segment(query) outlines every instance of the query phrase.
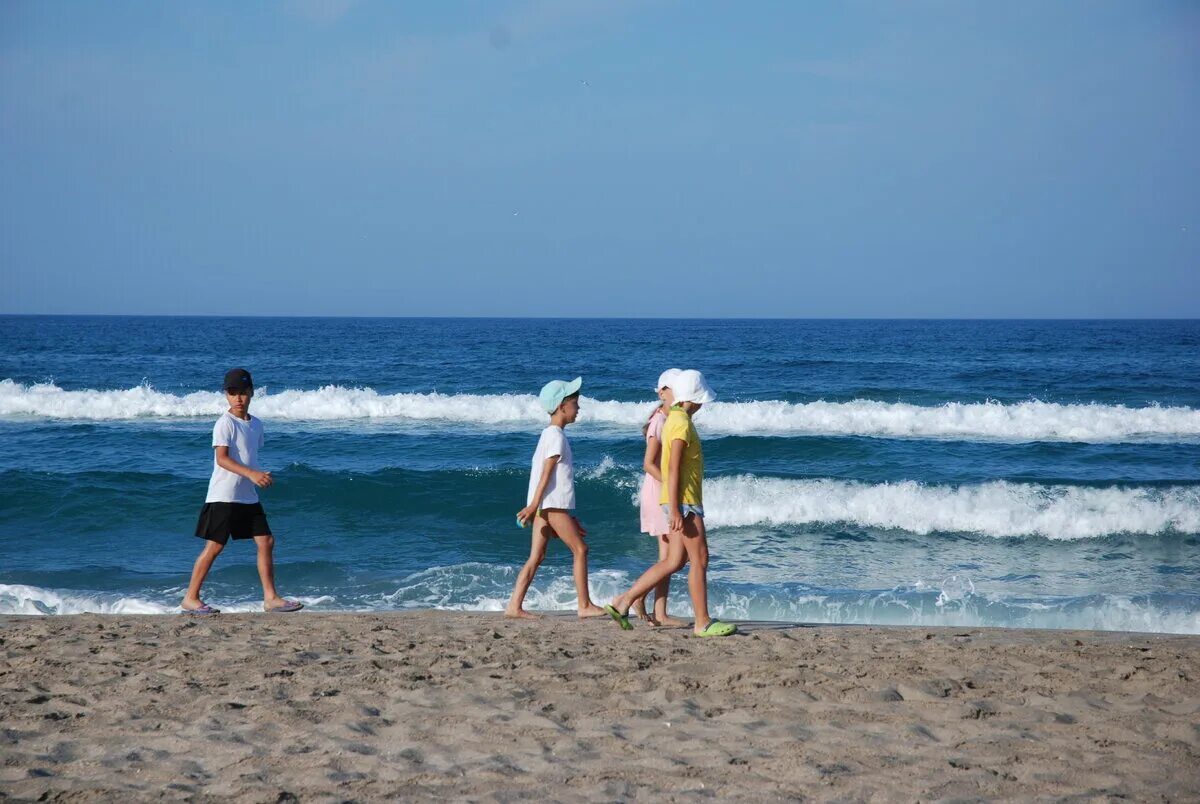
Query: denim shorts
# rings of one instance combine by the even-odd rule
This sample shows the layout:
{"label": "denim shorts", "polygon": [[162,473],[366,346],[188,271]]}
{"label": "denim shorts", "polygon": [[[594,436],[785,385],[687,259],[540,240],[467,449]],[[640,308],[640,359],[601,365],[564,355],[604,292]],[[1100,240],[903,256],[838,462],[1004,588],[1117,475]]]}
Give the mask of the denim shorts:
{"label": "denim shorts", "polygon": [[[686,504],[681,504],[680,508],[683,519],[692,514],[702,519],[705,517],[703,506]],[[671,515],[670,505],[665,504],[661,506],[665,516],[669,519]]]}

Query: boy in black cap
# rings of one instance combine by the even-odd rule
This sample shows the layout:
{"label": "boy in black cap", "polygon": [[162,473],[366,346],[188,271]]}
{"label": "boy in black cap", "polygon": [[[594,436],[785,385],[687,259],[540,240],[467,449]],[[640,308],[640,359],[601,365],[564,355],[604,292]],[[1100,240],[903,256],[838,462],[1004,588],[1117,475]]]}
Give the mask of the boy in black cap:
{"label": "boy in black cap", "polygon": [[215,424],[213,434],[214,466],[205,503],[201,511],[195,535],[208,541],[195,562],[187,592],[181,604],[184,614],[215,615],[220,612],[200,600],[200,589],[212,564],[231,536],[236,540],[253,538],[257,548],[257,565],[264,592],[264,609],[269,612],[294,612],[304,607],[301,603],[281,598],[275,590],[272,555],[274,540],[263,509],[258,499],[257,488],[267,488],[273,484],[271,473],[258,469],[257,454],[263,443],[263,427],[260,419],[251,416],[248,411],[253,392],[252,377],[246,369],[236,368],[226,372],[223,385],[229,409]]}

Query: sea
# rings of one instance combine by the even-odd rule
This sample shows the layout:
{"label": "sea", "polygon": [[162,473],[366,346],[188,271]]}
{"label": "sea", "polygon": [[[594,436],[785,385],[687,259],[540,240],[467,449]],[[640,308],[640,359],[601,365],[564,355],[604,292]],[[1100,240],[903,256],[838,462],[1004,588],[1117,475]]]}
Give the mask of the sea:
{"label": "sea", "polygon": [[[535,396],[548,379],[583,377],[581,415],[568,430],[576,461],[578,514],[589,534],[591,595],[602,603],[627,587],[657,557],[653,539],[640,533],[636,495],[642,473],[642,426],[655,404],[654,381],[666,367],[701,369],[719,397],[694,418],[705,449],[711,612],[727,619],[960,627],[1069,628],[1200,634],[1200,321],[657,320],[111,317],[3,316],[0,333],[0,613],[50,616],[83,612],[175,614],[201,543],[193,534],[212,468],[211,428],[225,408],[219,386],[227,368],[245,366],[258,385],[251,409],[267,429],[262,461],[276,483],[260,494],[275,534],[278,589],[314,611],[501,610],[531,544],[513,516],[525,501],[531,455],[545,420]],[[238,541],[221,553],[205,588],[205,600],[227,611],[258,611],[261,597],[252,544]],[[575,605],[568,550],[553,542],[526,604],[537,610],[571,610]],[[671,585],[670,612],[684,617],[691,611],[682,574]]]}

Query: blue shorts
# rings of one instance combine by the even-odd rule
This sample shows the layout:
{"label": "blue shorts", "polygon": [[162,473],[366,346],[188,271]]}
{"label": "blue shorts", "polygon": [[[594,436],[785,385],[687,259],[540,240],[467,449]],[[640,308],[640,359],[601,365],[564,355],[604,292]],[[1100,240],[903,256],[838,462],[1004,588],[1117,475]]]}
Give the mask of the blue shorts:
{"label": "blue shorts", "polygon": [[[703,507],[698,505],[682,504],[680,507],[682,517],[685,518],[693,514],[702,519],[705,517]],[[666,504],[662,504],[662,509],[669,522],[671,514],[670,506]]]}

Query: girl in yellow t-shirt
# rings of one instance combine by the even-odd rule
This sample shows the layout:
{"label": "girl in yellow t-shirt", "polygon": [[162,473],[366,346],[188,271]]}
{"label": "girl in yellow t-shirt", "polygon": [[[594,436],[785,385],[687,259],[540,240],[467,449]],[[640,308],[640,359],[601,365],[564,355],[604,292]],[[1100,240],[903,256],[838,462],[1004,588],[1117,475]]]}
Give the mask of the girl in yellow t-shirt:
{"label": "girl in yellow t-shirt", "polygon": [[[679,373],[679,369],[669,369],[660,375],[656,390],[661,403],[652,413],[647,423],[642,429],[645,444],[644,461],[644,475],[639,495],[641,531],[656,539],[659,561],[666,559],[668,544],[664,537],[668,534],[668,523],[660,499],[663,476],[661,470],[663,429],[674,400],[670,386],[671,380]],[[687,621],[671,617],[667,612],[667,598],[669,591],[670,575],[653,588],[655,596],[652,616],[646,609],[646,602],[649,592],[634,602],[632,608],[638,617],[652,625],[675,627],[688,625]]]}
{"label": "girl in yellow t-shirt", "polygon": [[659,498],[668,521],[667,555],[647,570],[629,590],[605,607],[606,612],[626,631],[632,628],[627,615],[632,603],[689,562],[688,587],[695,614],[694,634],[704,637],[727,636],[736,632],[736,625],[714,620],[708,615],[707,580],[708,552],[705,529],[702,490],[704,464],[700,440],[692,421],[692,416],[715,397],[700,371],[686,370],[671,379],[674,402],[663,428],[661,470],[664,485]]}

